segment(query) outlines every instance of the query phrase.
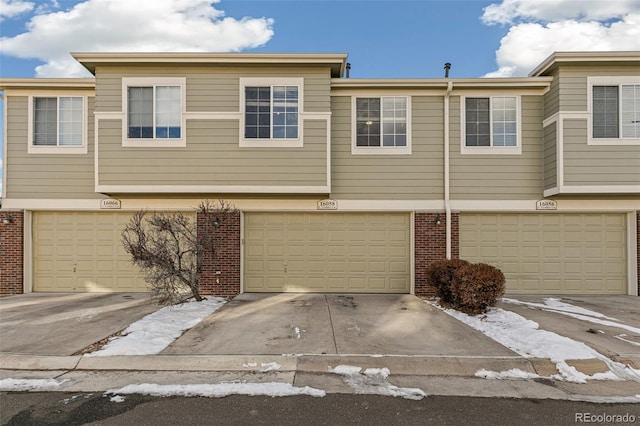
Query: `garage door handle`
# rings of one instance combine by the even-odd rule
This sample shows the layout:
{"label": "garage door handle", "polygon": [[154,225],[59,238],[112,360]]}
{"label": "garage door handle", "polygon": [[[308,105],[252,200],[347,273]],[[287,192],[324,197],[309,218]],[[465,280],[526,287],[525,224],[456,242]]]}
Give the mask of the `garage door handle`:
{"label": "garage door handle", "polygon": [[287,262],[285,262],[287,261],[283,262],[284,271],[286,274],[287,270]]}

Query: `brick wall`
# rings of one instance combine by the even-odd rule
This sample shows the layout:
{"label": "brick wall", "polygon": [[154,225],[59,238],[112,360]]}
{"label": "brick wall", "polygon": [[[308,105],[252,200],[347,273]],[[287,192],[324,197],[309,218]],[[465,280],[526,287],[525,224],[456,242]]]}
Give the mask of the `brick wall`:
{"label": "brick wall", "polygon": [[[426,274],[426,270],[431,263],[438,260],[446,259],[446,218],[445,214],[428,213],[415,213],[414,235],[415,245],[414,251],[415,259],[415,294],[419,296],[427,296],[435,294],[435,289],[427,283]],[[452,237],[452,249],[451,254],[453,259],[459,257],[459,213],[452,213],[451,217],[452,221],[451,225]],[[438,225],[436,222],[439,217],[441,223]]]}
{"label": "brick wall", "polygon": [[[20,211],[4,211],[0,213],[0,294],[4,295],[19,294],[23,293],[23,256],[24,226],[24,214]],[[12,223],[6,224],[2,224],[2,219],[9,216],[12,218]]]}
{"label": "brick wall", "polygon": [[[221,215],[217,214],[221,226],[215,229],[216,243],[213,253],[205,254],[202,274],[199,286],[201,295],[228,296],[240,294],[240,212],[236,211]],[[199,233],[205,230],[205,218],[202,213],[198,213],[197,220],[197,229]]]}

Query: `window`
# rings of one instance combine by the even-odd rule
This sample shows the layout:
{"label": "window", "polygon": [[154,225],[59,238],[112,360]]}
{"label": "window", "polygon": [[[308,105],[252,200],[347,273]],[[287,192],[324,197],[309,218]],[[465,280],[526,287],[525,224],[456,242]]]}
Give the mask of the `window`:
{"label": "window", "polygon": [[132,147],[186,147],[184,107],[186,79],[177,77],[162,77],[158,78],[140,77],[131,78],[127,77],[122,79],[123,146]]}
{"label": "window", "polygon": [[352,153],[369,154],[379,154],[410,153],[410,146],[408,124],[408,96],[387,96],[383,97],[355,97],[354,114],[355,134]]}
{"label": "window", "polygon": [[83,96],[61,96],[33,97],[31,102],[30,111],[31,116],[30,123],[30,137],[29,152],[86,153],[85,132],[85,102]]}
{"label": "window", "polygon": [[462,153],[520,154],[521,150],[519,139],[519,98],[515,96],[489,96],[485,97],[464,97],[462,104],[464,121],[463,142],[461,148]]}
{"label": "window", "polygon": [[298,139],[298,86],[272,85],[274,86],[245,86],[245,127],[244,135],[245,139]]}
{"label": "window", "polygon": [[621,139],[631,138],[636,139],[640,138],[640,84],[622,84],[618,85],[592,85],[592,137],[595,139]]}
{"label": "window", "polygon": [[303,120],[304,115],[303,106],[304,78],[286,77],[282,78],[274,77],[240,77],[240,147],[303,147]]}
{"label": "window", "polygon": [[182,107],[180,86],[163,86],[141,87],[130,86],[128,90],[128,139],[177,139],[181,138]]}

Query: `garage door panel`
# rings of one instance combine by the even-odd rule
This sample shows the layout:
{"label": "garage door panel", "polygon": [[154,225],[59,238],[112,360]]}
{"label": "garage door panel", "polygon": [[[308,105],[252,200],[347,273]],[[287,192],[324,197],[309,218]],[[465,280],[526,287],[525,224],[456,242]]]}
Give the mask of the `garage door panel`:
{"label": "garage door panel", "polygon": [[[548,214],[460,214],[460,257],[477,262],[497,262],[507,277],[507,291],[527,293],[626,293],[626,223],[624,214]],[[540,269],[538,276],[532,276],[537,263]],[[517,243],[513,244],[514,235],[518,235]],[[478,233],[478,226],[485,226],[482,231]]]}
{"label": "garage door panel", "polygon": [[34,291],[53,291],[76,292],[92,291],[101,292],[123,291],[132,292],[146,292],[149,288],[137,267],[133,265],[121,242],[121,231],[131,218],[132,213],[114,212],[36,212],[33,216],[33,239]]}
{"label": "garage door panel", "polygon": [[[409,214],[315,213],[245,213],[245,235],[254,235],[252,227],[265,227],[264,239],[245,239],[245,258],[245,273],[245,291],[270,291],[257,284],[253,277],[259,274],[267,276],[272,275],[280,282],[280,288],[272,291],[387,292],[408,292],[410,284],[410,230],[410,218]],[[273,253],[282,252],[281,256],[274,255],[273,259],[288,263],[287,269],[259,270],[257,260],[261,253],[251,248],[256,245],[274,247]],[[395,284],[391,285],[392,274],[397,275]],[[273,234],[282,237],[270,239]],[[403,283],[400,291],[398,281]]]}

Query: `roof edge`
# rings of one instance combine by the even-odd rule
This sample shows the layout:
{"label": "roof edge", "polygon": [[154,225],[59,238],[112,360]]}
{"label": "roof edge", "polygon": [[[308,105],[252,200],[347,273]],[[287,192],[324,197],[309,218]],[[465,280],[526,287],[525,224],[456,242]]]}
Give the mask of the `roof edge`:
{"label": "roof edge", "polygon": [[627,62],[640,61],[640,51],[579,51],[573,52],[563,51],[555,52],[550,55],[529,73],[529,77],[535,77],[540,76],[551,68],[556,64],[562,63],[595,62]]}
{"label": "roof edge", "polygon": [[517,77],[495,78],[404,78],[395,79],[393,78],[375,79],[369,78],[355,79],[351,78],[331,79],[331,85],[332,89],[395,88],[433,88],[446,90],[450,82],[452,83],[454,88],[481,88],[496,87],[513,88],[517,87],[524,88],[548,88],[554,78],[546,77]]}
{"label": "roof edge", "polygon": [[344,53],[244,53],[240,52],[222,53],[200,52],[72,52],[71,55],[91,72],[95,73],[96,64],[115,64],[119,63],[132,64],[180,64],[184,63],[201,64],[225,63],[238,64],[303,64],[330,65],[332,77],[341,77],[345,70],[348,54]]}
{"label": "roof edge", "polygon": [[0,78],[0,90],[11,89],[45,88],[56,89],[91,89],[95,88],[95,78]]}

